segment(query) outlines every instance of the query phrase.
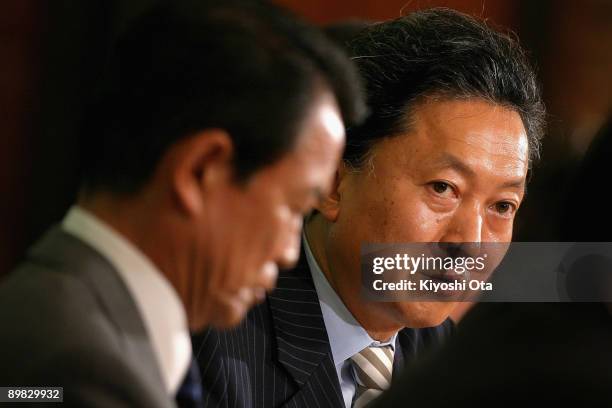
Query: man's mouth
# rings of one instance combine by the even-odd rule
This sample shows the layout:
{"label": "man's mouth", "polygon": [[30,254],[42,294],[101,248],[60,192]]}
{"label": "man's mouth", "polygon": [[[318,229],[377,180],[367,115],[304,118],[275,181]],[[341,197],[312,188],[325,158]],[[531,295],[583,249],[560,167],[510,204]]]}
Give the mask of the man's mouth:
{"label": "man's mouth", "polygon": [[465,277],[458,274],[452,270],[445,270],[443,271],[428,271],[426,272],[420,271],[421,274],[427,278],[440,283],[450,283],[461,280]]}

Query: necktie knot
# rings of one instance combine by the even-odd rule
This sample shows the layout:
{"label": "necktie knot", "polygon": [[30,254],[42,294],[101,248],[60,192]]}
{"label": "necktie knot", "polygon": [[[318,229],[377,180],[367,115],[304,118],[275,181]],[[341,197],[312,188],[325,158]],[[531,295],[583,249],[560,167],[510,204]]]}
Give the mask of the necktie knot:
{"label": "necktie knot", "polygon": [[394,354],[391,346],[370,346],[351,357],[352,367],[354,376],[357,383],[357,388],[353,403],[353,408],[359,408],[364,406],[379,395],[390,386],[392,373]]}

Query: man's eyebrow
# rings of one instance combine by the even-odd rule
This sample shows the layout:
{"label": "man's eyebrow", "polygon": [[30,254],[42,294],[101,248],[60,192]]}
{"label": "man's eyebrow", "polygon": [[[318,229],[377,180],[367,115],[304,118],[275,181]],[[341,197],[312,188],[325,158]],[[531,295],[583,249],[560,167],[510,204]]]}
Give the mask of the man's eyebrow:
{"label": "man's eyebrow", "polygon": [[[464,174],[469,177],[476,177],[476,172],[466,164],[458,157],[452,154],[448,153],[443,153],[439,161],[439,168],[450,168],[454,169],[459,172]],[[500,184],[499,188],[508,188],[521,189],[526,193],[526,184],[524,178],[517,178],[519,179],[510,180]]]}
{"label": "man's eyebrow", "polygon": [[526,184],[524,179],[518,179],[514,180],[510,180],[501,184],[499,188],[509,188],[522,189],[525,193],[526,191]]}

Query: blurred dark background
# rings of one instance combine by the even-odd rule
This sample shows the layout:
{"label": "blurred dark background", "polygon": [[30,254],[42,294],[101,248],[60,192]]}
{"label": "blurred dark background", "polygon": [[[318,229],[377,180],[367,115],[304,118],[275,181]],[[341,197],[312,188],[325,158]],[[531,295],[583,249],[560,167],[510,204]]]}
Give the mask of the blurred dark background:
{"label": "blurred dark background", "polygon": [[[80,124],[85,107],[104,71],[109,50],[116,36],[130,19],[152,4],[154,0],[90,0],[86,1],[48,0],[6,0],[0,3],[0,124],[2,143],[0,151],[0,277],[13,267],[29,244],[50,225],[60,220],[75,198],[77,187],[77,167],[76,152]],[[579,163],[594,136],[608,118],[612,108],[612,0],[448,0],[444,1],[348,0],[279,0],[278,2],[313,22],[322,25],[350,19],[377,21],[393,18],[421,8],[445,6],[488,19],[495,27],[515,32],[538,68],[549,113],[549,124],[540,163],[535,166],[526,201],[518,216],[514,240],[529,241],[555,241],[560,239],[560,226],[568,191]],[[609,173],[601,175],[601,191],[592,191],[593,210],[606,215]]]}

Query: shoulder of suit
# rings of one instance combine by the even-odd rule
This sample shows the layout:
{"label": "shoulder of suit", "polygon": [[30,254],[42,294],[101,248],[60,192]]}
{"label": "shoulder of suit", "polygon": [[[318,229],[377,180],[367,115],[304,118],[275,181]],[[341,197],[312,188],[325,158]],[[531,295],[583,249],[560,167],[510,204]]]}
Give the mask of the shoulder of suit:
{"label": "shoulder of suit", "polygon": [[73,275],[59,273],[51,268],[29,263],[26,263],[0,284],[0,325],[3,329],[3,334],[0,338],[0,366],[7,364],[19,366],[19,360],[23,358],[31,364],[49,359],[68,350],[85,348],[92,352],[97,349],[104,349],[106,353],[113,352],[121,355],[120,334],[109,319],[88,285]]}

